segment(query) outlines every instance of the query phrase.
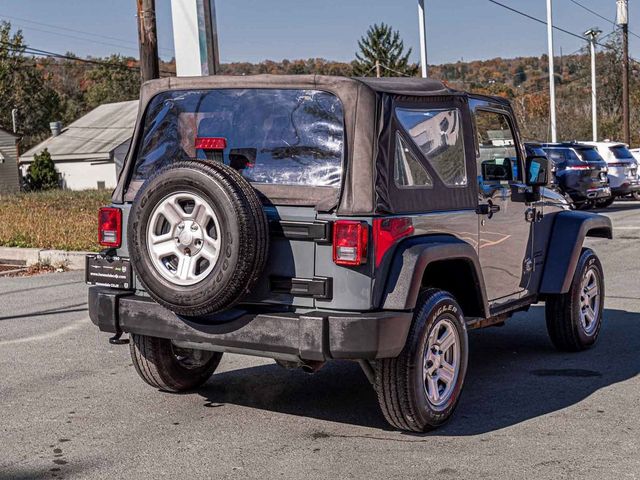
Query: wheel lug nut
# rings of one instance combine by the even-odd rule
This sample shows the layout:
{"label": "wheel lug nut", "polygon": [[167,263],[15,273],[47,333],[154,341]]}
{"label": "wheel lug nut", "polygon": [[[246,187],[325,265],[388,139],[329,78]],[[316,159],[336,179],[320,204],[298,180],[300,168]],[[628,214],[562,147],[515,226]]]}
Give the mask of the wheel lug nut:
{"label": "wheel lug nut", "polygon": [[197,231],[198,230],[198,226],[195,224],[191,226],[191,230],[193,231]]}

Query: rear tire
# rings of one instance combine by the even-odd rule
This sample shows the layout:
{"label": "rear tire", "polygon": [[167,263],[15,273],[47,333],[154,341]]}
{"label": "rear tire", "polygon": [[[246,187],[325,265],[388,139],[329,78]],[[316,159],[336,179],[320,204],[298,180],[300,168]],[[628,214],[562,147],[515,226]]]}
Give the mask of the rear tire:
{"label": "rear tire", "polygon": [[557,349],[564,351],[580,351],[592,347],[597,340],[602,326],[603,312],[605,296],[605,287],[602,267],[598,258],[592,250],[585,248],[581,253],[569,291],[565,294],[551,295],[546,300],[545,310],[547,329],[552,342]]}
{"label": "rear tire", "polygon": [[640,201],[640,192],[635,192],[633,194],[632,192],[632,197],[635,201],[636,200]]}
{"label": "rear tire", "polygon": [[176,348],[170,340],[142,335],[130,334],[130,351],[133,363],[139,376],[148,384],[153,387],[164,391],[176,393],[193,389],[199,387],[209,379],[218,366],[222,357],[222,353],[209,351]]}
{"label": "rear tire", "polygon": [[398,357],[380,360],[375,363],[375,386],[380,407],[386,419],[393,427],[403,430],[418,432],[428,431],[445,423],[452,415],[458,403],[462,389],[467,368],[468,354],[468,342],[466,328],[461,308],[450,294],[442,290],[430,289],[423,292],[418,299],[412,325],[408,335],[404,349]]}
{"label": "rear tire", "polygon": [[605,200],[597,200],[596,203],[596,207],[599,208],[606,208],[610,206],[614,203],[615,199],[614,197],[611,197]]}

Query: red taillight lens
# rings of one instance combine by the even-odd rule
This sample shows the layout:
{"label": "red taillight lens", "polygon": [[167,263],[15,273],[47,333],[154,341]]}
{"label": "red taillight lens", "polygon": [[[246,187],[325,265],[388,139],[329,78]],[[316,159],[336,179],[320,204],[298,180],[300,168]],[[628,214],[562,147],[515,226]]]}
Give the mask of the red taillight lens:
{"label": "red taillight lens", "polygon": [[106,247],[120,247],[121,243],[122,229],[122,214],[121,209],[109,207],[99,209],[99,219],[98,240],[100,245]]}
{"label": "red taillight lens", "polygon": [[195,148],[197,149],[219,151],[224,150],[227,146],[227,142],[226,138],[222,137],[196,137],[195,142]]}
{"label": "red taillight lens", "polygon": [[411,218],[399,217],[394,218],[375,219],[373,225],[376,266],[379,266],[386,252],[401,238],[411,235],[415,231]]}
{"label": "red taillight lens", "polygon": [[347,221],[341,220],[334,223],[333,234],[333,260],[337,265],[352,266],[357,266],[366,263],[367,257],[368,235],[368,224],[357,221]]}

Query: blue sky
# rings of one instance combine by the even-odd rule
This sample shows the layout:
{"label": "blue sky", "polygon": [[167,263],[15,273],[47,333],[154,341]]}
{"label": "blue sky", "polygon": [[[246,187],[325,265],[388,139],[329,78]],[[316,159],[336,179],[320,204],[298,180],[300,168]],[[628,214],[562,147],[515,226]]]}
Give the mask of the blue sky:
{"label": "blue sky", "polygon": [[[413,60],[418,61],[417,0],[217,0],[217,10],[221,58],[222,62],[272,60],[318,57],[343,61],[351,60],[357,48],[357,41],[370,24],[383,21],[400,30],[407,46],[413,47]],[[137,35],[135,13],[136,0],[3,0],[0,4],[0,18],[10,21],[24,32],[27,44],[33,47],[62,53],[70,51],[82,56],[102,56],[114,53],[137,56]],[[463,60],[539,55],[546,51],[546,31],[544,26],[510,12],[485,0],[426,0],[429,62],[434,64]],[[609,33],[612,25],[577,6],[569,0],[554,0],[554,24],[579,34],[594,25]],[[170,8],[170,0],[157,0],[160,53],[163,58],[170,58],[173,54]],[[500,0],[501,2],[540,18],[546,18],[546,0]],[[578,0],[584,5],[613,20],[615,16],[615,0]],[[556,31],[556,54],[573,52],[582,46],[582,41]],[[640,35],[640,2],[632,1],[630,8],[630,30]],[[631,54],[640,58],[640,38],[630,36]]]}

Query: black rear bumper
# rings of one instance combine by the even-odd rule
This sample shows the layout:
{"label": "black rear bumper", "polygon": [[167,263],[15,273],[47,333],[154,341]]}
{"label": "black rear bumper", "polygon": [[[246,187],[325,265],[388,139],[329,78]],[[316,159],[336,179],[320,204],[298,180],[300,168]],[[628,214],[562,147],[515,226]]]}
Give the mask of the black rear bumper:
{"label": "black rear bumper", "polygon": [[89,312],[91,320],[102,331],[114,333],[125,332],[170,339],[175,341],[201,343],[212,345],[218,350],[244,353],[270,357],[296,357],[303,360],[354,359],[365,359],[390,358],[399,355],[405,343],[412,318],[411,312],[351,312],[347,314],[322,311],[314,311],[302,314],[290,312],[278,313],[250,313],[237,310],[226,313],[227,319],[217,317],[217,323],[201,323],[180,317],[148,298],[133,295],[126,291],[101,287],[90,287],[89,292]]}

